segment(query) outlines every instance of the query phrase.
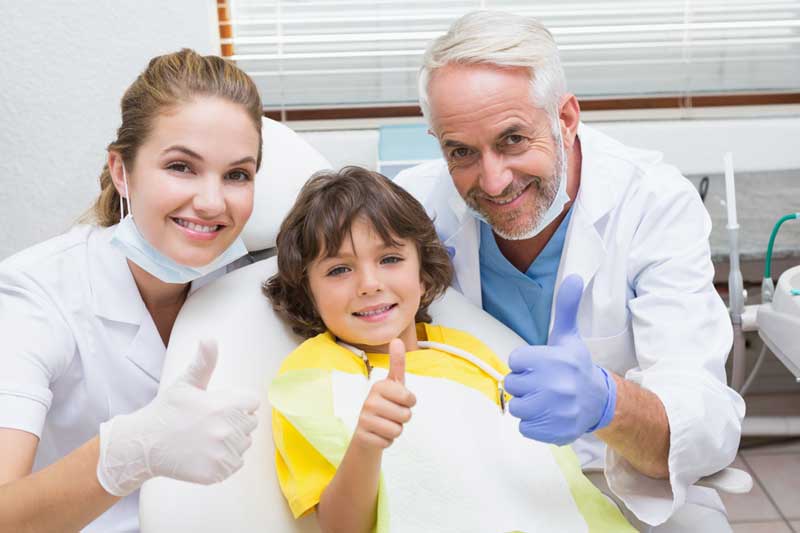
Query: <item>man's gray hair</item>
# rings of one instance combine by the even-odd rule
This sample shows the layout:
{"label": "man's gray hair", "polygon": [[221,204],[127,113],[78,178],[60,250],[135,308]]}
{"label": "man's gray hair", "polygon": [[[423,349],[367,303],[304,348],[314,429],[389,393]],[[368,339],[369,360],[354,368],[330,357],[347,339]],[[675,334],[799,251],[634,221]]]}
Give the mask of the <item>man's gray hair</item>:
{"label": "man's gray hair", "polygon": [[529,69],[532,86],[532,98],[535,106],[545,109],[551,118],[558,116],[558,105],[566,90],[566,82],[555,42],[551,34],[543,25],[533,18],[496,11],[475,11],[464,15],[453,23],[447,33],[431,42],[424,55],[418,78],[419,100],[423,113],[429,122],[431,118],[428,91],[430,79],[437,69],[449,64],[469,65],[474,64],[486,64],[504,67],[523,67]]}

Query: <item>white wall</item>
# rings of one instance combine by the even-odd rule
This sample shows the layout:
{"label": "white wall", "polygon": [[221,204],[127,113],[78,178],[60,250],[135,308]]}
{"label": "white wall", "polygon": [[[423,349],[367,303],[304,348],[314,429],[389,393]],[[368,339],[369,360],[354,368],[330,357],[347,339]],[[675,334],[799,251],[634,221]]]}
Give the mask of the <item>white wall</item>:
{"label": "white wall", "polygon": [[97,180],[104,161],[106,147],[114,138],[119,122],[119,101],[125,89],[144,68],[151,57],[185,47],[192,48],[203,54],[219,53],[214,0],[141,0],[133,1],[65,0],[56,2],[24,1],[3,1],[0,12],[0,121],[0,260],[34,243],[65,231],[77,217],[90,206],[99,189]]}

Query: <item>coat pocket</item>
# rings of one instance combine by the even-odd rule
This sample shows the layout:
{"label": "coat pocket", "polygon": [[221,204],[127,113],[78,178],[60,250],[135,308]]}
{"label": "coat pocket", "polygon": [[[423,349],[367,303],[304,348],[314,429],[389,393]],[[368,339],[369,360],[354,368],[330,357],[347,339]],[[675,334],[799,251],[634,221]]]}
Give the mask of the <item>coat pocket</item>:
{"label": "coat pocket", "polygon": [[593,360],[596,364],[623,376],[628,369],[636,365],[635,347],[631,325],[628,323],[622,331],[611,336],[597,337],[587,337],[583,339],[591,354]]}

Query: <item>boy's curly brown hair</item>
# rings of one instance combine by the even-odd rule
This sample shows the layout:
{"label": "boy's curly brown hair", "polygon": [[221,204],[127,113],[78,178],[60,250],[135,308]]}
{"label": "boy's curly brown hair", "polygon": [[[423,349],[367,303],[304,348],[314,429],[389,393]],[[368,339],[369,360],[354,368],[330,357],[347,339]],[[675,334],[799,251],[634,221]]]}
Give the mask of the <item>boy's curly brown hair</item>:
{"label": "boy's curly brown hair", "polygon": [[282,223],[277,239],[278,272],[263,284],[262,289],[276,310],[289,321],[294,332],[305,337],[312,337],[327,330],[315,307],[308,283],[308,266],[323,253],[327,257],[337,254],[343,241],[349,236],[352,225],[358,217],[364,217],[387,245],[396,245],[398,239],[407,239],[415,243],[420,261],[420,278],[425,289],[415,318],[416,322],[431,322],[428,306],[447,289],[453,276],[453,269],[447,252],[436,234],[433,223],[420,203],[406,191],[381,174],[355,166],[348,166],[339,171],[325,171],[314,174],[301,190],[294,205]]}

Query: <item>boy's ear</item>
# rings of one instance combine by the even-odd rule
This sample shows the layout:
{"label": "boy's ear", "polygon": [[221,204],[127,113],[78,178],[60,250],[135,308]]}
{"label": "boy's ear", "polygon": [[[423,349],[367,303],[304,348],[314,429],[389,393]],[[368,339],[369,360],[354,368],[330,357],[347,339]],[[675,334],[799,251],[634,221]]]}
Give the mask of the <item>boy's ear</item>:
{"label": "boy's ear", "polygon": [[423,277],[421,275],[420,280],[420,286],[421,292],[420,305],[423,305],[428,299],[428,295],[429,289]]}

